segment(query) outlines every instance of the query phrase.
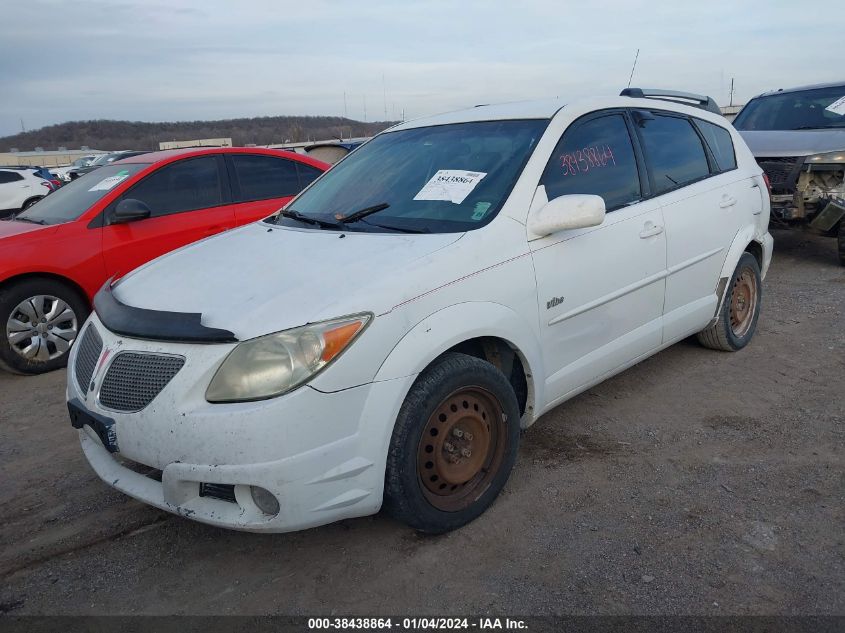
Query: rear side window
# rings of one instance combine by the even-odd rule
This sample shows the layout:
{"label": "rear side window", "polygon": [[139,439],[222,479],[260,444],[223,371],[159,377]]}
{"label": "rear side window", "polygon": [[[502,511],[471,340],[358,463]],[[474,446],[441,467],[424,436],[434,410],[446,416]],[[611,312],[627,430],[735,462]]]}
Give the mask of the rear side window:
{"label": "rear side window", "polygon": [[565,132],[554,151],[545,170],[542,181],[549,200],[568,194],[592,194],[601,196],[605,201],[606,209],[611,211],[641,199],[640,184],[636,160],[630,136],[623,115],[613,114],[575,124]]}
{"label": "rear side window", "polygon": [[251,201],[292,196],[299,192],[300,188],[296,162],[276,157],[257,155],[236,154],[231,156],[240,190],[239,202]]}
{"label": "rear side window", "polygon": [[307,186],[323,173],[323,172],[318,169],[311,166],[300,163],[297,163],[297,167],[300,180],[300,187],[304,189]]}
{"label": "rear side window", "polygon": [[700,138],[688,118],[669,116],[652,113],[653,119],[644,120],[640,133],[642,137],[646,158],[654,180],[655,196],[709,176],[710,172],[705,151]]}
{"label": "rear side window", "polygon": [[695,122],[705,139],[717,163],[717,172],[722,172],[731,170],[737,167],[734,148],[730,132],[721,126],[705,121],[696,119]]}
{"label": "rear side window", "polygon": [[124,197],[141,200],[150,208],[154,217],[217,206],[223,203],[217,159],[211,156],[184,160],[167,165],[147,177],[129,191]]}
{"label": "rear side window", "polygon": [[24,178],[20,173],[14,172],[4,171],[0,171],[0,184],[5,184],[23,180]]}

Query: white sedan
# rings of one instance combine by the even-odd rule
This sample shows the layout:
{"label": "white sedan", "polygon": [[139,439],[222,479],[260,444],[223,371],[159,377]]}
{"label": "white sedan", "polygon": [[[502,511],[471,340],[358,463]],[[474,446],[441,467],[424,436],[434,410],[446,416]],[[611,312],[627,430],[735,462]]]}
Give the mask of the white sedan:
{"label": "white sedan", "polygon": [[101,291],[70,359],[67,389],[70,415],[89,463],[106,483],[154,506],[209,524],[252,531],[290,531],[377,512],[381,507],[418,530],[435,533],[455,529],[480,516],[504,487],[516,458],[520,432],[561,402],[691,334],[715,350],[740,351],[755,334],[764,277],[772,255],[767,184],[745,143],[705,97],[636,91],[618,97],[486,106],[398,124],[351,153],[273,217],[165,255]]}

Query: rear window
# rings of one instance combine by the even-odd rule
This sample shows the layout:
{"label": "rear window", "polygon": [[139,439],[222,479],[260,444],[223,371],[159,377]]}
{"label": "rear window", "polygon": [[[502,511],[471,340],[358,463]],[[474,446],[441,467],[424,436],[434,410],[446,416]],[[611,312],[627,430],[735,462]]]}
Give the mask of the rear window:
{"label": "rear window", "polygon": [[15,172],[4,171],[0,171],[0,184],[5,184],[18,181],[23,180],[23,176],[19,173]]}
{"label": "rear window", "polygon": [[240,190],[238,201],[251,201],[285,197],[295,195],[300,189],[296,162],[282,158],[260,155],[235,154],[231,156]]}
{"label": "rear window", "polygon": [[696,124],[704,137],[717,163],[717,171],[722,172],[731,170],[737,167],[735,152],[730,132],[721,126],[705,121],[696,119]]}
{"label": "rear window", "polygon": [[700,138],[689,120],[684,117],[669,116],[653,113],[653,119],[645,120],[640,131],[643,141],[645,153],[654,182],[655,196],[704,178],[711,174],[705,151]]}

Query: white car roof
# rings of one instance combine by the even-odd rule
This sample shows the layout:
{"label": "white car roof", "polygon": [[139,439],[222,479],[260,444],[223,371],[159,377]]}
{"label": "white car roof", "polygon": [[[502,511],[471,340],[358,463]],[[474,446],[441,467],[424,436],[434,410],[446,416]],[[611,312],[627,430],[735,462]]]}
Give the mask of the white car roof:
{"label": "white car roof", "polygon": [[598,110],[608,108],[630,108],[659,109],[677,112],[724,124],[728,122],[722,117],[703,109],[664,99],[652,98],[637,98],[624,96],[608,96],[566,100],[561,98],[532,101],[523,101],[500,104],[480,105],[471,108],[410,120],[399,124],[386,131],[392,131],[439,125],[468,122],[521,119],[551,119],[564,107],[570,107],[584,111]]}
{"label": "white car roof", "polygon": [[393,127],[390,131],[455,123],[479,121],[522,119],[550,119],[566,102],[560,99],[548,99],[550,100],[526,101],[515,102],[500,104],[485,104],[466,109],[410,120]]}

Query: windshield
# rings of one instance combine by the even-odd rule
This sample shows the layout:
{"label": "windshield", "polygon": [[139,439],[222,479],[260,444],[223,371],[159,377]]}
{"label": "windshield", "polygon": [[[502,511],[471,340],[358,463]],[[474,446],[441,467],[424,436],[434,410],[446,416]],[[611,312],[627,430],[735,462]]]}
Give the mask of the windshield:
{"label": "windshield", "polygon": [[59,224],[75,220],[100,199],[120,183],[148,166],[147,164],[132,163],[121,165],[108,165],[80,177],[61,187],[16,216],[16,219],[44,224]]}
{"label": "windshield", "polygon": [[[506,199],[530,154],[547,126],[548,120],[510,120],[454,124],[384,133],[359,148],[323,176],[294,202],[290,211],[331,225],[362,210],[371,210],[356,221],[343,224],[344,229],[366,231],[401,230],[439,233],[471,230],[490,222]],[[273,220],[285,224],[297,224],[296,220],[280,217]]]}
{"label": "windshield", "polygon": [[91,162],[91,165],[104,165],[113,161],[114,161],[118,154],[111,153],[109,154],[101,154]]}
{"label": "windshield", "polygon": [[845,85],[839,86],[778,94],[755,98],[744,107],[733,122],[734,127],[739,130],[781,130],[845,128],[845,109],[838,107],[834,111],[826,109],[845,96]]}

